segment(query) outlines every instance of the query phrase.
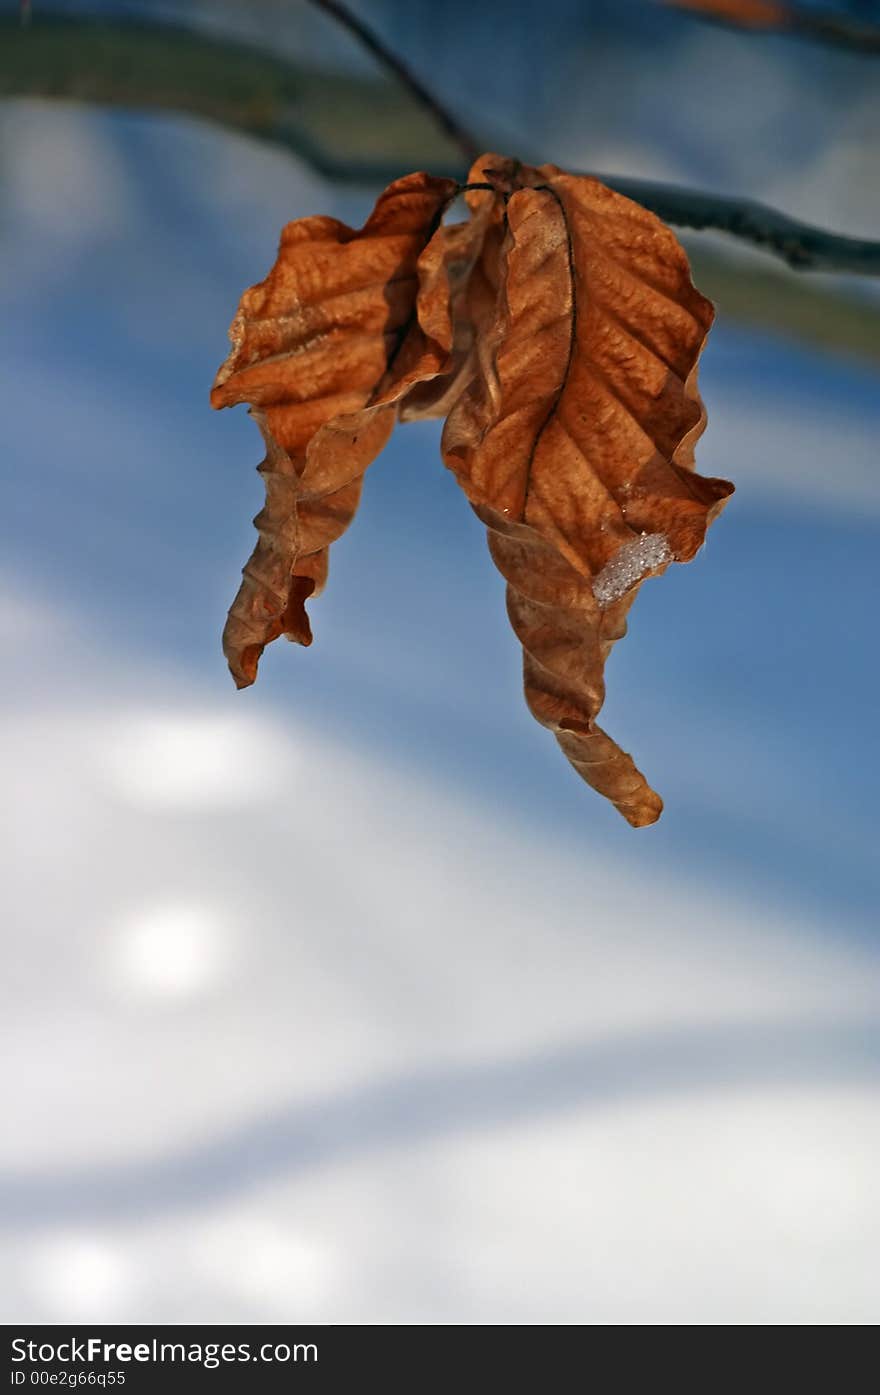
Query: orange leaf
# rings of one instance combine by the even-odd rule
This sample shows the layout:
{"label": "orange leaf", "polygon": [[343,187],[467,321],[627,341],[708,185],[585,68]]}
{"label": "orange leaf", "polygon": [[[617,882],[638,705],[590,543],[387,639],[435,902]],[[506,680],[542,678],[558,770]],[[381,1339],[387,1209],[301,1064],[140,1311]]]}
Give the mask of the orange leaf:
{"label": "orange leaf", "polygon": [[232,351],[218,373],[210,399],[215,408],[248,402],[266,442],[266,457],[259,468],[266,486],[266,505],[254,521],[260,535],[224,630],[224,651],[238,687],[253,683],[264,646],[282,634],[307,645],[312,637],[304,602],[322,589],[326,579],[328,547],[349,525],[359,502],[364,471],[385,444],[394,424],[398,400],[415,384],[448,368],[452,342],[449,286],[440,217],[458,187],[451,181],[416,173],[393,183],[380,197],[370,218],[359,232],[326,217],[304,218],[285,227],[276,263],[264,281],[245,292],[230,331]]}
{"label": "orange leaf", "polygon": [[492,181],[507,209],[498,297],[472,379],[449,414],[443,436],[443,455],[489,530],[492,555],[508,582],[508,614],[524,649],[525,695],[535,717],[553,732],[574,768],[636,827],[656,821],[663,804],[630,759],[594,722],[604,700],[604,663],[613,642],[625,632],[627,611],[641,581],[695,555],[732,485],[693,474],[693,446],[706,421],[696,387],[696,363],[714,312],[691,282],[686,256],[672,233],[654,215],[590,178],[567,175],[550,165],[534,170],[489,154],[475,164],[470,179]]}
{"label": "orange leaf", "polygon": [[495,196],[482,190],[466,194],[471,216],[467,222],[444,227],[444,247],[453,329],[452,353],[446,373],[432,380],[419,383],[408,392],[401,402],[399,415],[401,422],[445,417],[474,373],[478,356],[483,350],[486,328],[493,318],[498,285],[498,264],[503,234],[503,207]]}

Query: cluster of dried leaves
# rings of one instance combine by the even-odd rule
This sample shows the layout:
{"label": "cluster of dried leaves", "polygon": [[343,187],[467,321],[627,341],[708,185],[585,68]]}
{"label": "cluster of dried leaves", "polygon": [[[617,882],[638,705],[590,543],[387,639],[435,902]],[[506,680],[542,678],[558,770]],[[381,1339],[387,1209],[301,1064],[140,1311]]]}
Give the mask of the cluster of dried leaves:
{"label": "cluster of dried leaves", "polygon": [[328,547],[349,525],[358,505],[364,472],[386,442],[396,420],[445,416],[442,454],[487,530],[492,557],[507,581],[509,619],[524,649],[525,697],[535,718],[553,732],[573,767],[636,827],[655,822],[663,804],[629,757],[595,723],[604,698],[604,665],[642,580],[694,556],[733,486],[695,474],[693,448],[706,420],[696,386],[696,366],[714,311],[693,285],[685,253],[670,230],[648,211],[591,179],[486,154],[476,163],[464,193],[470,216],[462,223],[442,222],[461,187],[419,172],[389,185],[359,232],[325,216],[301,219],[284,228],[277,261],[265,281],[245,292],[230,332],[232,348],[211,392],[215,408],[247,401],[265,439],[266,506],[254,521],[260,535],[224,631],[224,649],[238,687],[253,683],[264,646],[281,635],[308,645],[312,637],[304,602],[326,583]]}

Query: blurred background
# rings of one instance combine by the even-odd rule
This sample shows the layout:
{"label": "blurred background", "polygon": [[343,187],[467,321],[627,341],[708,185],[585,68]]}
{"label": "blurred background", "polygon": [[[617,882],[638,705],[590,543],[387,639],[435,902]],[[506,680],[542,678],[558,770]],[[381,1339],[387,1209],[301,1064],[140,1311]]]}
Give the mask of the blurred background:
{"label": "blurred background", "polygon": [[[609,669],[604,721],[667,800],[659,825],[636,832],[579,780],[522,702],[519,654],[481,528],[440,462],[435,424],[404,427],[370,471],[356,524],[333,548],[329,589],[311,608],[315,646],[270,648],[255,689],[235,693],[218,642],[261,502],[259,434],[244,410],[212,414],[206,400],[241,290],[268,271],[285,220],[323,211],[361,224],[382,181],[412,168],[458,169],[458,153],[351,37],[303,0],[45,6],[34,0],[26,28],[10,3],[0,23],[0,278],[5,479],[0,574],[4,804],[0,1309],[4,1321],[698,1324],[872,1324],[880,1317],[876,1259],[880,1238],[880,951],[876,838],[880,308],[875,281],[796,272],[719,234],[685,236],[699,285],[720,304],[701,372],[709,419],[697,467],[738,487],[697,561],[643,587]],[[848,47],[714,24],[651,0],[363,1],[353,6],[492,149],[756,199],[840,233],[880,237],[880,57]],[[823,13],[880,28],[880,6],[823,4]]]}

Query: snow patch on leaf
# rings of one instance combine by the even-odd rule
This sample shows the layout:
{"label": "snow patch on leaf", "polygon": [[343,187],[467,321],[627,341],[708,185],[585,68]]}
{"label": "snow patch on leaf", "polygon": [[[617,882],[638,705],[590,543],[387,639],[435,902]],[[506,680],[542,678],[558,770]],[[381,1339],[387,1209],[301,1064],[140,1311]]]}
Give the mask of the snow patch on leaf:
{"label": "snow patch on leaf", "polygon": [[625,592],[649,573],[671,561],[673,556],[665,536],[659,533],[649,534],[643,532],[641,536],[624,545],[593,580],[593,591],[598,604],[604,609],[623,596]]}

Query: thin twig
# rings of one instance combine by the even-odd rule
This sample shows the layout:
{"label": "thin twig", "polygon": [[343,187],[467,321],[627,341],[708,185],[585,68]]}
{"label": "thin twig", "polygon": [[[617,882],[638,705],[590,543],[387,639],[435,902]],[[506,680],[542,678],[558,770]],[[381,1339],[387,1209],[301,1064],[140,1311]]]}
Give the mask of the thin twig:
{"label": "thin twig", "polygon": [[691,13],[696,18],[726,27],[767,34],[781,34],[839,47],[866,56],[880,54],[880,29],[874,25],[865,24],[842,14],[805,10],[795,5],[781,3],[777,0],[764,0],[760,3],[739,4],[734,0],[664,0],[671,7]]}
{"label": "thin twig", "polygon": [[481,152],[482,147],[397,55],[385,45],[380,37],[338,0],[308,0],[315,6],[333,17],[348,30],[391,72],[397,77],[412,94],[418,103],[433,116],[439,126],[461,152],[468,167],[475,161]]}

